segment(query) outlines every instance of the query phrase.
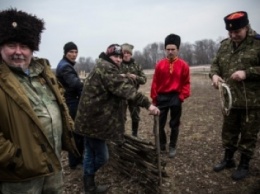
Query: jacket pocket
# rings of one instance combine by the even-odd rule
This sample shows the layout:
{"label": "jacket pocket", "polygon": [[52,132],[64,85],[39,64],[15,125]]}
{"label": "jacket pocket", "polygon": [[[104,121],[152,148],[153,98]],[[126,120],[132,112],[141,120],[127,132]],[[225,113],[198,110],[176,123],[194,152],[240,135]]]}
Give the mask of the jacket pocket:
{"label": "jacket pocket", "polygon": [[7,168],[11,171],[16,171],[16,169],[17,169],[23,165],[23,161],[21,156],[22,156],[21,152],[22,152],[20,148],[17,148],[17,149],[12,159],[8,165],[7,164]]}

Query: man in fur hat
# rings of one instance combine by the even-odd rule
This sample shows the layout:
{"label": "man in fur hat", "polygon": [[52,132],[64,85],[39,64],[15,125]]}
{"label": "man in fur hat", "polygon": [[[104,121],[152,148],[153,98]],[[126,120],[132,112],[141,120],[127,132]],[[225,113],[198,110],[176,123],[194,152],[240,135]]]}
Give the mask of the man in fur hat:
{"label": "man in fur hat", "polygon": [[260,37],[250,26],[247,12],[243,11],[237,11],[224,17],[225,27],[229,34],[229,38],[223,40],[211,66],[210,77],[215,88],[218,88],[220,82],[225,82],[229,86],[232,96],[232,106],[229,115],[224,115],[223,119],[222,134],[222,143],[225,150],[224,157],[213,169],[216,173],[226,169],[237,167],[233,156],[237,150],[240,152],[240,161],[237,168],[231,176],[233,180],[243,180],[249,173],[249,163],[254,154],[255,146],[256,148],[257,137],[260,127],[260,73]]}
{"label": "man in fur hat", "polygon": [[186,98],[190,96],[190,79],[189,66],[185,61],[178,57],[179,49],[181,41],[180,36],[173,34],[169,34],[165,39],[165,49],[167,57],[158,62],[156,65],[151,88],[151,96],[154,105],[158,106],[160,110],[159,125],[159,131],[161,150],[164,151],[166,150],[167,137],[164,128],[167,120],[167,116],[170,109],[170,121],[169,123],[171,130],[169,142],[169,157],[172,158],[176,155],[176,147],[178,138],[180,121],[182,110],[182,103]]}
{"label": "man in fur hat", "polygon": [[74,141],[72,138],[72,131],[73,123],[69,115],[67,106],[61,94],[61,88],[58,83],[55,76],[52,72],[48,60],[33,57],[33,52],[38,50],[41,38],[41,34],[44,29],[44,22],[33,15],[12,8],[0,12],[0,102],[1,100],[0,112],[1,117],[0,128],[0,193],[5,194],[15,193],[32,194],[62,194],[62,168],[60,159],[61,155],[61,150],[64,149],[77,154]]}

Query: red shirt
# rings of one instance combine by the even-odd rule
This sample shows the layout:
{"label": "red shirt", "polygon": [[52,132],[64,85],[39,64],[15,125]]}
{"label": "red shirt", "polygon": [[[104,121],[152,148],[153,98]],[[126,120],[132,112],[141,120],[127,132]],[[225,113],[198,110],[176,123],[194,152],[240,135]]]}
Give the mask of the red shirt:
{"label": "red shirt", "polygon": [[170,59],[164,58],[156,64],[155,70],[152,82],[151,91],[151,97],[154,105],[156,105],[156,101],[158,93],[164,93],[177,92],[179,93],[179,97],[181,101],[184,101],[184,99],[190,96],[190,72],[188,64],[183,60],[179,58],[176,58],[171,64],[169,60]]}

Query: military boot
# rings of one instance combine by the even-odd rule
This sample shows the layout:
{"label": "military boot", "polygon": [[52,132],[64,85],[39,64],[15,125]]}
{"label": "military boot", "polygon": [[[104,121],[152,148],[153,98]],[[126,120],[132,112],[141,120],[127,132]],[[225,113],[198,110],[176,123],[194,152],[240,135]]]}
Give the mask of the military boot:
{"label": "military boot", "polygon": [[248,156],[244,154],[241,154],[240,162],[237,169],[235,171],[232,175],[232,179],[238,181],[236,180],[241,180],[245,178],[248,175],[249,171],[249,162],[251,158]]}
{"label": "military boot", "polygon": [[234,168],[236,166],[235,163],[234,159],[233,158],[235,151],[230,149],[226,149],[225,151],[224,158],[220,163],[215,166],[214,166],[213,170],[216,172],[219,172],[226,168]]}
{"label": "military boot", "polygon": [[132,122],[132,135],[136,137],[137,137],[138,130],[139,124],[139,122]]}
{"label": "military boot", "polygon": [[104,193],[103,194],[107,192],[109,188],[109,185],[98,185],[98,186],[95,184],[94,175],[89,175],[91,176],[87,176],[85,177],[84,175],[84,188],[85,194],[100,194]]}

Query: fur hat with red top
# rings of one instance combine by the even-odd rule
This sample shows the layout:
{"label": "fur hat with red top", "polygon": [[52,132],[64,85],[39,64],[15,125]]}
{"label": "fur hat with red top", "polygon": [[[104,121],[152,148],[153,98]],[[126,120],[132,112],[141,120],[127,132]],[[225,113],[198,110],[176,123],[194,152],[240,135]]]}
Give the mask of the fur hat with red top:
{"label": "fur hat with red top", "polygon": [[235,30],[237,30],[246,26],[249,24],[248,16],[247,12],[243,11],[239,11],[232,13],[228,15],[225,18],[224,16],[224,20],[226,25],[226,30],[230,31]]}

